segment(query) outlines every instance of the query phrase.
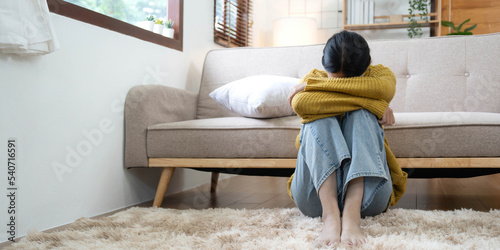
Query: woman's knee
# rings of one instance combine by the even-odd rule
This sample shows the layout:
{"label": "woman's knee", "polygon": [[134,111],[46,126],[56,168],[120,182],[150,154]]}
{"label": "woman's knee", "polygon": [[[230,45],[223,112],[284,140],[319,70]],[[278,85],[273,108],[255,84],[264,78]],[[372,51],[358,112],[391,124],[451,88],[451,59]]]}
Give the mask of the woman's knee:
{"label": "woman's knee", "polygon": [[333,132],[340,132],[341,134],[340,122],[340,118],[337,116],[334,117],[330,117],[319,119],[309,123],[308,123],[303,126],[308,128],[306,130],[311,132],[315,134],[327,134]]}
{"label": "woman's knee", "polygon": [[361,119],[362,120],[365,122],[376,123],[378,126],[378,118],[374,114],[369,111],[365,109],[358,109],[360,110],[351,111],[347,113],[349,118],[354,118],[356,121]]}
{"label": "woman's knee", "polygon": [[[364,145],[383,147],[385,134],[383,129],[379,123],[377,117],[370,112],[364,109],[351,112],[344,120],[342,125],[345,137],[349,140],[356,140],[360,142]],[[375,142],[378,143],[374,145],[370,142]]]}

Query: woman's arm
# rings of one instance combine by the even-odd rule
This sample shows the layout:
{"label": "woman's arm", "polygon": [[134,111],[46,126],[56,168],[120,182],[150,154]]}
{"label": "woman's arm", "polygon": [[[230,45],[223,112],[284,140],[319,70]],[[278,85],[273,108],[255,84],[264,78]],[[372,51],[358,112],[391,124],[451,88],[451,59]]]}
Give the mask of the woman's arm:
{"label": "woman's arm", "polygon": [[375,99],[384,100],[389,103],[392,99],[395,93],[396,79],[392,71],[388,68],[382,65],[376,65],[374,66],[370,66],[364,76],[359,77],[337,78],[324,78],[320,77],[307,79],[307,84],[304,91],[321,91],[338,92],[350,95]]}
{"label": "woman's arm", "polygon": [[312,78],[323,78],[327,77],[327,73],[324,71],[313,69],[306,75],[301,79],[300,83],[293,87],[291,89],[289,93],[288,100],[291,107],[292,105],[292,101],[294,96],[298,93],[305,90],[305,87],[308,80]]}

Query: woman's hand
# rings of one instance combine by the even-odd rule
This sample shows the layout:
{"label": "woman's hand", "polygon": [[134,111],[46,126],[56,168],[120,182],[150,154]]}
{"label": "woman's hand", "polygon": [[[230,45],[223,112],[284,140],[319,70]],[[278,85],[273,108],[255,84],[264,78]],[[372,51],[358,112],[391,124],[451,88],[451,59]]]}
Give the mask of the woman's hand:
{"label": "woman's hand", "polygon": [[296,85],[291,88],[289,93],[288,100],[291,107],[292,105],[292,100],[295,95],[300,92],[305,90],[306,83],[301,83]]}
{"label": "woman's hand", "polygon": [[380,125],[393,125],[395,122],[395,118],[393,112],[393,110],[389,107],[387,107],[382,118],[379,120],[378,121]]}

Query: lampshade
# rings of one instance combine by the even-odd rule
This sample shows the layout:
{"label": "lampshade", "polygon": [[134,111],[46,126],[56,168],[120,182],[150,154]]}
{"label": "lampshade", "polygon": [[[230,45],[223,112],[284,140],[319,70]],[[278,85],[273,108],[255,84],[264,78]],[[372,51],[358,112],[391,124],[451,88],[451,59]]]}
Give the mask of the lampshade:
{"label": "lampshade", "polygon": [[287,46],[306,45],[313,44],[317,43],[317,24],[316,20],[312,18],[302,17],[288,17],[275,20],[273,24],[273,46]]}

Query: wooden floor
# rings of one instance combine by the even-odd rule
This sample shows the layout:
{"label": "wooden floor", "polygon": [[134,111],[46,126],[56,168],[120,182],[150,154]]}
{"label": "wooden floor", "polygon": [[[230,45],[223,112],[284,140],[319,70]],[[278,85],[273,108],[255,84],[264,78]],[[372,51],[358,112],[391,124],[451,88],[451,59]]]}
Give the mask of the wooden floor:
{"label": "wooden floor", "polygon": [[[236,176],[219,182],[216,194],[210,194],[209,185],[204,186],[165,197],[162,207],[167,208],[185,209],[224,208],[250,209],[267,208],[288,208],[295,207],[294,203],[288,196],[286,189],[287,178],[276,177]],[[481,176],[482,177],[464,178],[408,179],[406,192],[395,208],[430,210],[451,210],[463,208],[472,209],[479,211],[488,211],[492,209],[500,209],[500,174]],[[140,206],[152,206],[152,201],[141,204]]]}

